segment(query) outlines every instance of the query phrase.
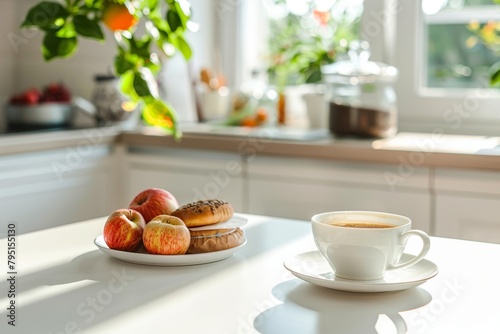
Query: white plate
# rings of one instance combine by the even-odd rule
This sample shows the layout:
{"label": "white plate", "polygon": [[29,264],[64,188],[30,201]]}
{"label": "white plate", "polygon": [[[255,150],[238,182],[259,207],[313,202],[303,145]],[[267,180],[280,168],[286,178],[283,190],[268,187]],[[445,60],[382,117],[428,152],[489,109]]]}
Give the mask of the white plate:
{"label": "white plate", "polygon": [[[311,251],[295,255],[285,260],[283,265],[294,275],[303,280],[316,285],[337,290],[356,292],[380,292],[404,290],[420,285],[436,275],[438,272],[438,267],[431,261],[424,259],[410,267],[398,270],[388,271],[383,278],[378,280],[362,281],[351,280],[335,277],[331,267],[321,254],[317,251]],[[414,256],[407,254],[403,254],[402,261],[407,260]]]}
{"label": "white plate", "polygon": [[119,260],[131,263],[138,264],[158,266],[184,266],[204,264],[220,261],[230,257],[246,244],[246,240],[240,245],[236,247],[220,251],[196,254],[176,255],[160,255],[150,254],[141,249],[138,253],[128,252],[110,249],[105,243],[103,235],[99,235],[94,241],[95,245],[103,252]]}
{"label": "white plate", "polygon": [[219,223],[210,225],[206,225],[197,227],[190,227],[189,230],[192,231],[210,230],[219,229],[234,229],[246,225],[248,221],[249,220],[245,217],[238,215],[235,214],[228,220],[224,222]]}

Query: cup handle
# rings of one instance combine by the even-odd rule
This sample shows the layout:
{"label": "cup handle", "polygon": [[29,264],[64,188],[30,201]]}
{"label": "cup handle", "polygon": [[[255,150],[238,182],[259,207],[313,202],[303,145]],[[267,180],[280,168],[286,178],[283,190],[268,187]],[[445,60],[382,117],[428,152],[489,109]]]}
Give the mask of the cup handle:
{"label": "cup handle", "polygon": [[410,230],[403,233],[399,238],[400,241],[403,245],[409,237],[413,235],[419,236],[422,240],[423,244],[420,253],[412,259],[406,262],[394,265],[393,265],[387,269],[391,270],[396,269],[400,269],[408,267],[414,265],[426,256],[430,248],[430,239],[428,235],[424,232],[420,230]]}

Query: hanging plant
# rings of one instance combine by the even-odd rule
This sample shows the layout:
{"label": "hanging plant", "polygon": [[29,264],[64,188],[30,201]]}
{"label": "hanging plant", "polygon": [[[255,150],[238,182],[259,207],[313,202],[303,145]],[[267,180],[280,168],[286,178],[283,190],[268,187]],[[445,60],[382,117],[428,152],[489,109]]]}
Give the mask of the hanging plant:
{"label": "hanging plant", "polygon": [[[45,60],[50,61],[54,59],[71,57],[77,51],[79,38],[93,39],[102,42],[106,39],[102,28],[112,30],[118,51],[114,61],[114,72],[121,79],[120,86],[122,93],[142,107],[142,115],[145,122],[164,129],[178,139],[181,135],[177,125],[176,113],[171,105],[161,99],[155,76],[162,69],[158,54],[160,52],[169,57],[179,51],[187,61],[191,58],[192,51],[184,35],[191,23],[190,3],[185,0],[65,0],[64,2],[44,1],[35,4],[28,12],[21,28],[34,28],[43,32],[42,53]],[[139,26],[144,27],[142,35],[138,30]]]}

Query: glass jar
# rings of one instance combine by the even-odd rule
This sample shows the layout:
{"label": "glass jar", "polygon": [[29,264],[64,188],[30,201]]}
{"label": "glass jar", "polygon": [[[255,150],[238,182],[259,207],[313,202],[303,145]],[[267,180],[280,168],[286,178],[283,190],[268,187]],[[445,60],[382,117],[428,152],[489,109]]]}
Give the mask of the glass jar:
{"label": "glass jar", "polygon": [[132,102],[121,93],[119,89],[119,79],[112,75],[96,75],[94,79],[94,88],[92,96],[92,102],[96,108],[95,118],[98,125],[108,125],[121,123],[130,118],[132,113],[137,110],[137,103]]}
{"label": "glass jar", "polygon": [[348,52],[349,60],[339,61],[321,68],[323,79],[330,89],[329,108],[329,126],[330,132],[337,136],[351,136],[369,138],[383,138],[392,136],[397,133],[397,101],[394,86],[397,79],[398,72],[396,68],[382,63],[369,60],[370,55],[368,45],[365,41],[360,43],[352,43]]}

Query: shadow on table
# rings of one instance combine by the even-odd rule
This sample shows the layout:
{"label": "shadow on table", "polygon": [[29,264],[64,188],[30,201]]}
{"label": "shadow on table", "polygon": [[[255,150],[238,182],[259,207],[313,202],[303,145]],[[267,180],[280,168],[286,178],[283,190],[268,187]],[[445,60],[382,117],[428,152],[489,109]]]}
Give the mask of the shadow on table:
{"label": "shadow on table", "polygon": [[[245,265],[245,261],[268,250],[309,234],[310,228],[307,224],[298,232],[287,231],[279,235],[272,235],[269,224],[265,223],[249,226],[245,231],[248,244],[232,257],[222,261],[202,265],[175,267],[161,267],[133,264],[119,261],[97,250],[85,253],[66,263],[24,275],[19,275],[17,287],[20,298],[24,295],[41,292],[34,301],[27,304],[19,303],[18,314],[26,316],[19,318],[19,329],[25,332],[48,333],[57,333],[82,332],[102,322],[159,298],[214,275],[234,266]],[[50,294],[51,286],[57,286],[58,294]],[[3,281],[0,285],[0,290],[7,290],[7,282]],[[268,222],[272,224],[284,224],[280,222]],[[225,288],[221,286],[221,294]],[[44,290],[36,290],[42,286]],[[280,227],[286,231],[286,226]],[[48,292],[49,296],[42,296]]]}
{"label": "shadow on table", "polygon": [[260,313],[254,320],[254,326],[260,333],[267,334],[281,333],[294,334],[318,334],[327,333],[358,334],[378,333],[376,327],[380,315],[385,315],[391,323],[397,334],[407,333],[407,324],[399,313],[424,306],[432,300],[431,296],[426,290],[417,287],[403,291],[378,293],[355,293],[338,291],[319,287],[301,281],[296,278],[276,285],[272,291],[273,295],[283,303],[272,307]]}

